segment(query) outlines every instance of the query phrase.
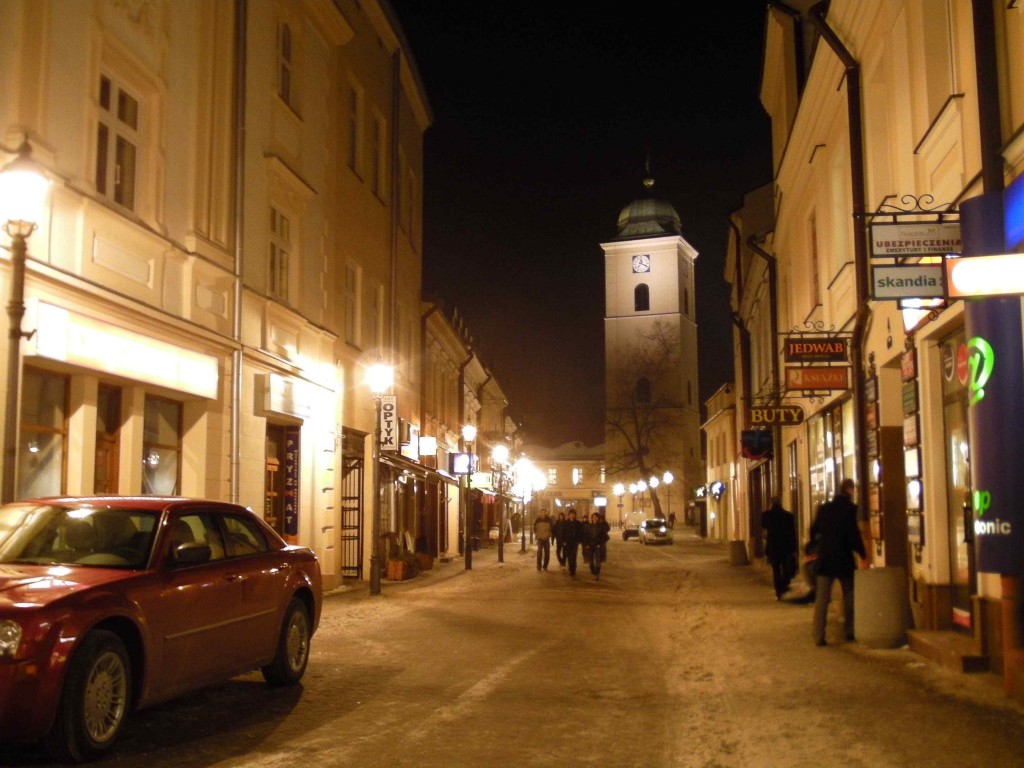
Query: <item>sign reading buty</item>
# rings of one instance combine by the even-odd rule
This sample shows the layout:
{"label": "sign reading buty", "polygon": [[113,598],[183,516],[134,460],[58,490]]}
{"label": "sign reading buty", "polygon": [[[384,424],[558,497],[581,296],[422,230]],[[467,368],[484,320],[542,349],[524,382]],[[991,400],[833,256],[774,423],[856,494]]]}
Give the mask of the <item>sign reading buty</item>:
{"label": "sign reading buty", "polygon": [[803,423],[805,414],[802,406],[752,406],[750,412],[750,423],[757,426],[770,425],[794,425]]}

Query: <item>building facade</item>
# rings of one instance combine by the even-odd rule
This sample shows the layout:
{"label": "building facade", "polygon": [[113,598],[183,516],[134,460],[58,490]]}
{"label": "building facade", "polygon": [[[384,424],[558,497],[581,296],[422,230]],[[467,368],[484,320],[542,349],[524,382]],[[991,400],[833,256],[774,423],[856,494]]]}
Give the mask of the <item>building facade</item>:
{"label": "building facade", "polygon": [[[398,410],[404,424],[419,425],[420,267],[422,248],[422,136],[430,122],[429,109],[401,31],[386,3],[318,0],[292,4],[257,0],[245,3],[95,3],[11,2],[4,5],[2,58],[13,83],[0,97],[0,119],[7,148],[26,140],[51,181],[50,203],[28,243],[25,331],[33,334],[20,348],[16,496],[69,493],[176,494],[234,500],[253,508],[288,539],[310,546],[319,554],[328,588],[347,576],[364,577],[371,547],[367,518],[374,405],[362,379],[365,364],[383,359],[396,365]],[[383,530],[395,533],[417,520],[416,494],[403,494],[404,462],[397,458],[385,479]],[[2,290],[10,293],[13,273],[5,269]]]}
{"label": "building facade", "polygon": [[[944,279],[965,256],[1022,252],[1024,239],[1014,225],[1024,163],[1024,11],[1015,3],[959,0],[835,1],[830,3],[770,2],[767,17],[761,99],[771,118],[775,173],[770,222],[764,224],[763,205],[751,197],[732,219],[728,278],[733,284],[733,307],[743,322],[735,334],[739,423],[746,430],[757,408],[798,406],[800,418],[771,424],[772,450],[767,458],[741,458],[750,520],[776,492],[797,512],[805,532],[818,503],[831,496],[843,477],[857,480],[862,529],[873,567],[902,568],[912,618],[911,647],[937,658],[943,646],[962,668],[987,668],[1003,676],[1008,693],[1022,693],[1018,621],[1011,609],[1020,574],[1012,512],[1024,499],[1012,480],[994,493],[996,478],[1009,475],[1008,456],[990,451],[1020,410],[1020,344],[991,329],[1019,327],[1020,297],[961,299]],[[979,397],[978,375],[990,376],[992,344],[1000,349],[1001,378]],[[747,547],[756,550],[761,532],[751,524]],[[988,504],[997,496],[1002,506],[996,515]]]}

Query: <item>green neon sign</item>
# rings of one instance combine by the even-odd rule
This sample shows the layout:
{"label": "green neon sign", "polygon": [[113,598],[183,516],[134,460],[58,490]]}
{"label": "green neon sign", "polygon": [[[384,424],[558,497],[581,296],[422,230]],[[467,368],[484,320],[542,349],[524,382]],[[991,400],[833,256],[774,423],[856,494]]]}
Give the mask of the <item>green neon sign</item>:
{"label": "green neon sign", "polygon": [[968,383],[969,395],[968,405],[972,406],[981,401],[985,395],[985,386],[991,377],[994,366],[994,351],[991,345],[984,339],[980,337],[974,337],[967,342],[967,348],[969,368],[969,379]]}

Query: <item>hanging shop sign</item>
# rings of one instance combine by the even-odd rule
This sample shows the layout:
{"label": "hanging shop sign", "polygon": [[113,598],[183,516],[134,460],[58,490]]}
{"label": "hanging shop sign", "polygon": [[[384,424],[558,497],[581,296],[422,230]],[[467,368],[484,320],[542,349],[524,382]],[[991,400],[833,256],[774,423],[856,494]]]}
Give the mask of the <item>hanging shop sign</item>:
{"label": "hanging shop sign", "polygon": [[875,223],[871,225],[871,256],[875,258],[909,257],[942,254],[958,254],[962,252],[962,242],[959,222],[915,222],[913,223]]}
{"label": "hanging shop sign", "polygon": [[945,297],[945,273],[943,263],[935,264],[889,265],[876,265],[872,267],[871,298],[878,300],[898,300],[911,298],[920,299]]}
{"label": "hanging shop sign", "polygon": [[784,346],[784,358],[786,363],[833,362],[847,362],[849,358],[849,338],[824,335],[820,336],[802,335],[786,336]]}
{"label": "hanging shop sign", "polygon": [[394,452],[399,450],[399,422],[397,414],[397,395],[386,395],[381,397],[380,424],[380,450]]}
{"label": "hanging shop sign", "polygon": [[299,531],[300,474],[301,462],[300,447],[301,431],[299,426],[286,426],[285,431],[284,476],[284,503],[285,535],[290,536],[297,536]]}
{"label": "hanging shop sign", "polygon": [[842,390],[849,389],[849,367],[808,366],[806,367],[787,367],[785,375],[785,386],[787,390]]}
{"label": "hanging shop sign", "polygon": [[750,422],[752,426],[775,425],[796,425],[804,422],[805,415],[802,406],[752,406],[750,410]]}

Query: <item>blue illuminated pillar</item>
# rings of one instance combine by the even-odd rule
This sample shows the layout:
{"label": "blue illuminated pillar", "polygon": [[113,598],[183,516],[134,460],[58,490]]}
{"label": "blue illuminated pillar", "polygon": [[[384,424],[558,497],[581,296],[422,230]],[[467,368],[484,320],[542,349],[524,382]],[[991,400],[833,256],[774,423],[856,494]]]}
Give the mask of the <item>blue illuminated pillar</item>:
{"label": "blue illuminated pillar", "polygon": [[[1020,458],[1016,453],[1024,435],[1024,344],[1022,336],[1021,296],[965,299],[965,326],[968,349],[968,372],[970,448],[974,535],[979,572],[1018,576],[1024,565],[1024,473],[1017,468]],[[960,208],[964,257],[1007,253],[1004,235],[1004,202],[1002,192],[991,192],[963,201]]]}

